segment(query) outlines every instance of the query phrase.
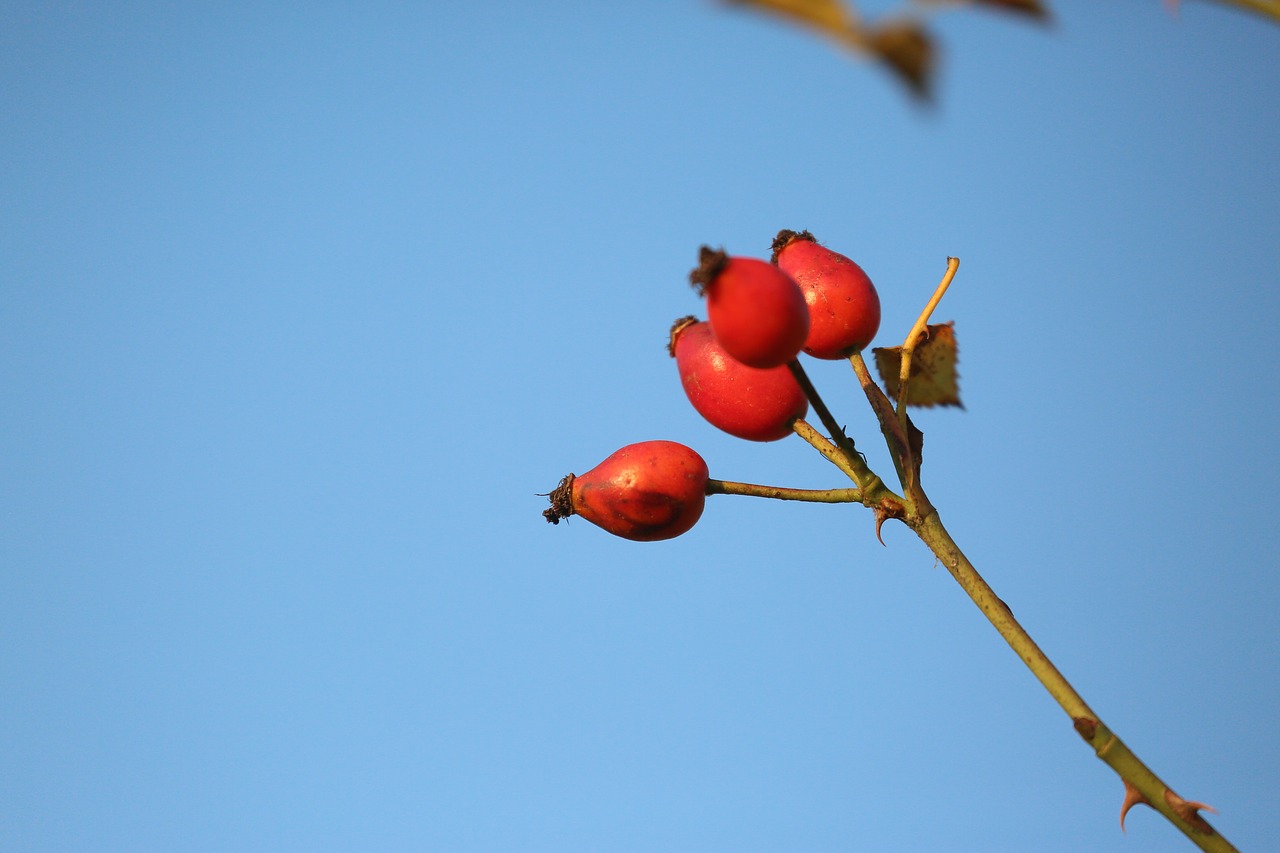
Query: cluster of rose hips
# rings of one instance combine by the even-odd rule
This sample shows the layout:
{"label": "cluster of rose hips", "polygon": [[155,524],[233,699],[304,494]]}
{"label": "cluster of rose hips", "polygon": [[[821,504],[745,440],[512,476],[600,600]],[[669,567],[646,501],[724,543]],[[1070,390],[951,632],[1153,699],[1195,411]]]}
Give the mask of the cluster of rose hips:
{"label": "cluster of rose hips", "polygon": [[[810,233],[781,230],[773,242],[771,260],[734,256],[704,246],[690,280],[706,300],[707,321],[685,316],[671,328],[669,352],[675,358],[684,391],[696,411],[715,427],[742,439],[766,442],[785,438],[808,412],[809,401],[797,378],[799,352],[821,359],[843,359],[868,346],[880,324],[880,301],[871,280],[853,260],[820,245]],[[615,535],[637,541],[667,540],[688,531],[702,515],[710,475],[704,459],[692,449],[672,441],[649,441],[625,446],[583,475],[567,475],[550,496],[551,508],[543,512],[550,523],[575,514]]]}

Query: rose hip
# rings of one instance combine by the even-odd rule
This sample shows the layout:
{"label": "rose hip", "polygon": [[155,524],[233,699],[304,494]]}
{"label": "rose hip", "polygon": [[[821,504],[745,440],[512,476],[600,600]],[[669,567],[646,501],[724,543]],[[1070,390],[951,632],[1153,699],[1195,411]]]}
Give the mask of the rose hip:
{"label": "rose hip", "polygon": [[703,245],[700,254],[700,264],[690,275],[690,280],[706,298],[709,323],[718,341],[733,358],[750,367],[765,369],[786,364],[797,356],[808,335],[810,318],[803,294],[792,278],[778,267],[759,259],[730,256]]}
{"label": "rose hip", "polygon": [[594,468],[579,476],[567,475],[549,496],[552,507],[542,513],[551,524],[575,514],[617,536],[636,541],[657,541],[677,537],[692,528],[703,513],[709,469],[701,456],[686,446],[675,442],[658,440],[632,444],[619,449]]}
{"label": "rose hip", "polygon": [[693,407],[711,424],[739,438],[756,441],[771,441],[783,438],[792,433],[792,424],[808,412],[808,401],[789,368],[784,366],[767,369],[756,369],[743,364],[728,354],[713,333],[709,323],[686,316],[672,326],[669,350],[675,358],[684,390]]}
{"label": "rose hip", "polygon": [[819,245],[810,232],[779,231],[773,245],[773,259],[780,269],[790,274],[802,291],[809,315],[809,332],[803,347],[805,353],[820,359],[842,359],[867,346],[875,336],[880,322],[880,301],[872,282],[859,265],[847,257]]}

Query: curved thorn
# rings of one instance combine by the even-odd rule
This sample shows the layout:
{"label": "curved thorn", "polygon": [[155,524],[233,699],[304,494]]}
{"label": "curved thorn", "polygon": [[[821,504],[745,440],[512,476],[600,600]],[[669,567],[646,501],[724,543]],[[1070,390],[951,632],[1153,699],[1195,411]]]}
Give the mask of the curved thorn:
{"label": "curved thorn", "polygon": [[1171,790],[1165,790],[1165,801],[1178,817],[1198,831],[1207,834],[1213,834],[1213,829],[1199,813],[1200,809],[1216,814],[1217,810],[1208,804],[1185,800]]}
{"label": "curved thorn", "polygon": [[1123,833],[1128,831],[1125,828],[1125,821],[1127,814],[1134,805],[1143,804],[1150,806],[1151,804],[1146,798],[1128,779],[1124,780],[1125,794],[1120,813],[1120,825]]}

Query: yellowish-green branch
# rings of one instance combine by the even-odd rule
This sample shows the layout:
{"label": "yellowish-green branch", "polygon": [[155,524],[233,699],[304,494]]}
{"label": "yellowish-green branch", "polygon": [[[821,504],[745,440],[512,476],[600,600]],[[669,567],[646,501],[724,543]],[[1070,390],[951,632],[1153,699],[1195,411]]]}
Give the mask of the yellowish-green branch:
{"label": "yellowish-green branch", "polygon": [[1236,849],[1212,828],[1198,812],[1209,807],[1182,799],[1151,771],[1099,718],[1019,623],[1008,606],[996,595],[945,529],[916,475],[919,461],[909,446],[906,412],[906,388],[909,375],[911,354],[931,315],[953,279],[959,264],[957,258],[949,258],[947,271],[907,337],[903,347],[898,400],[896,410],[873,381],[860,354],[855,353],[850,360],[880,425],[892,455],[903,460],[898,472],[904,487],[904,513],[898,517],[920,537],[1037,679],[1072,720],[1074,729],[1094,750],[1096,755],[1116,772],[1125,783],[1126,794],[1120,818],[1135,803],[1146,803],[1160,812],[1202,850],[1225,853]]}
{"label": "yellowish-green branch", "polygon": [[1212,828],[1197,810],[1205,805],[1184,800],[1175,793],[1128,748],[1098,717],[1016,619],[1010,609],[993,591],[951,537],[935,511],[912,527],[1029,669],[1072,720],[1073,728],[1094,750],[1098,758],[1107,763],[1136,794],[1136,801],[1150,805],[1161,813],[1202,850],[1225,853],[1236,849]]}
{"label": "yellowish-green branch", "polygon": [[[855,466],[847,455],[836,445],[803,419],[797,419],[792,425],[793,431],[817,450],[854,482],[860,484],[869,479],[865,470],[865,462],[860,466]],[[861,462],[861,458],[854,453],[854,458]]]}
{"label": "yellowish-green branch", "polygon": [[870,494],[883,487],[883,482],[870,470],[861,454],[856,448],[853,441],[847,437],[842,426],[832,415],[797,359],[793,359],[787,365],[809,402],[830,435],[830,442],[834,444],[845,461],[843,465],[838,465],[857,485]]}

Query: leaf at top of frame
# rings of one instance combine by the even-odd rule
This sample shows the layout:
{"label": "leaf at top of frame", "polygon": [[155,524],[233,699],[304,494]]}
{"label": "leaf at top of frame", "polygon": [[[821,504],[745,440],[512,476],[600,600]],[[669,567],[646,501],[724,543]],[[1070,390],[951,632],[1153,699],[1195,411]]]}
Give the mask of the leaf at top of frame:
{"label": "leaf at top of frame", "polygon": [[[1050,12],[1046,3],[1036,0],[967,0],[971,5],[979,7],[989,7],[997,10],[1042,20],[1049,20]],[[928,2],[955,6],[955,0],[925,0]]]}
{"label": "leaf at top of frame", "polygon": [[1024,15],[1041,20],[1047,20],[1050,16],[1049,10],[1046,4],[1035,0],[974,0],[976,5],[993,7],[1000,10]]}
{"label": "leaf at top of frame", "polygon": [[[964,409],[958,393],[957,346],[953,322],[927,326],[927,333],[916,346],[912,359],[906,399],[907,406],[954,406]],[[889,347],[873,349],[876,366],[891,400],[898,398],[902,356],[902,347]]]}
{"label": "leaf at top of frame", "polygon": [[924,100],[929,100],[935,62],[935,50],[932,38],[922,25],[912,20],[898,20],[875,26],[866,34],[867,44],[872,53],[906,83],[913,95]]}
{"label": "leaf at top of frame", "polygon": [[854,24],[842,0],[728,0],[735,5],[750,6],[809,25],[839,39],[845,39]]}

